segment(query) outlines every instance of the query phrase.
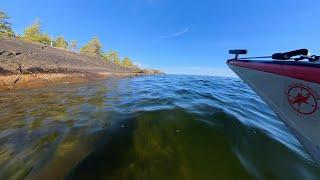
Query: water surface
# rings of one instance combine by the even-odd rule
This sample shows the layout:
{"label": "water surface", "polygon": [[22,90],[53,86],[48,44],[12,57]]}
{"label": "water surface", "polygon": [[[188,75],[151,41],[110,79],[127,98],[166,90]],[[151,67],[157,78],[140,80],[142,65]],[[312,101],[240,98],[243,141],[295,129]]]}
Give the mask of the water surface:
{"label": "water surface", "polygon": [[31,90],[0,93],[0,179],[22,179],[27,177],[38,179],[85,179],[214,179],[320,179],[320,171],[300,145],[285,126],[252,90],[239,79],[203,76],[161,75],[121,79],[111,79],[89,84],[67,85]]}

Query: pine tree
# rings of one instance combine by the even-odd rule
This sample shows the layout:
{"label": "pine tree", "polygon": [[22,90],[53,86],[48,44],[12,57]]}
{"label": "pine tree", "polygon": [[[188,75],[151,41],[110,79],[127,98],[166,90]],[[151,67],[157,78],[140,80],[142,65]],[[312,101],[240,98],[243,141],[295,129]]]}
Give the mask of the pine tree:
{"label": "pine tree", "polygon": [[54,45],[54,47],[65,49],[67,49],[68,45],[67,41],[65,40],[63,36],[60,36],[56,38]]}
{"label": "pine tree", "polygon": [[14,33],[11,26],[11,23],[8,22],[9,17],[6,12],[0,11],[0,37],[6,36],[7,37],[13,37],[14,35]]}
{"label": "pine tree", "polygon": [[116,64],[121,65],[121,64],[118,52],[110,50],[109,52],[103,54],[102,56],[106,61],[110,61]]}
{"label": "pine tree", "polygon": [[37,19],[34,24],[33,24],[25,29],[23,34],[22,39],[26,41],[39,43],[49,45],[51,41],[50,37],[48,35],[41,32],[41,24],[39,20]]}
{"label": "pine tree", "polygon": [[134,66],[134,65],[130,59],[129,57],[125,57],[122,62],[122,66],[129,68],[133,68]]}
{"label": "pine tree", "polygon": [[97,37],[95,37],[84,46],[80,49],[80,52],[88,55],[97,56],[102,56],[102,45],[100,41]]}

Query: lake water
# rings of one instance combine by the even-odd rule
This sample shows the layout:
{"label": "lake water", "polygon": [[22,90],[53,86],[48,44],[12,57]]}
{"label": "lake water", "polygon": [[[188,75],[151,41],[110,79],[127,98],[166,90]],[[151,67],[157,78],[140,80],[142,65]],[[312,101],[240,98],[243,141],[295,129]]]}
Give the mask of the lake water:
{"label": "lake water", "polygon": [[320,171],[286,127],[254,92],[238,78],[229,78],[202,76],[161,75],[119,79],[110,79],[89,84],[63,85],[48,88],[0,93],[0,179],[22,179],[27,177],[33,179],[200,179],[320,179]]}

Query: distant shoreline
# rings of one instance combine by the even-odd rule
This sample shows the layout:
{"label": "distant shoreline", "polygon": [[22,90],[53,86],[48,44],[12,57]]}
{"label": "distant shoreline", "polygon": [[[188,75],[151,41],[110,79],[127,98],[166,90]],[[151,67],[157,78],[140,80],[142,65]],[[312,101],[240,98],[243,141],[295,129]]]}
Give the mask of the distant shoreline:
{"label": "distant shoreline", "polygon": [[108,62],[98,57],[89,56],[78,53],[45,46],[38,44],[30,43],[19,40],[2,39],[0,41],[0,91],[23,89],[35,88],[64,83],[75,83],[86,82],[104,79],[111,77],[125,77],[147,75],[162,74],[162,71],[146,69],[128,68],[117,65],[112,62]]}

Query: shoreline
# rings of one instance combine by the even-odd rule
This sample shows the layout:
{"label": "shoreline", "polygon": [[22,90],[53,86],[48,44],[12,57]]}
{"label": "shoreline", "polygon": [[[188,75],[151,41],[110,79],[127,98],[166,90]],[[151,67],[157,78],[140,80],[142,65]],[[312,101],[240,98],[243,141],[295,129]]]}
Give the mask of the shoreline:
{"label": "shoreline", "polygon": [[77,83],[88,82],[106,79],[110,77],[127,77],[148,75],[163,74],[159,71],[150,69],[128,68],[96,56],[90,56],[76,52],[45,46],[38,44],[18,40],[6,39],[0,38],[0,91],[17,90],[44,87],[63,83],[67,84],[72,83]]}
{"label": "shoreline", "polygon": [[62,84],[85,83],[95,81],[102,80],[114,77],[118,78],[131,77],[150,75],[153,74],[141,73],[112,73],[106,72],[104,73],[45,73],[31,74],[9,75],[0,75],[0,92],[7,91],[17,90],[32,89],[40,88]]}

